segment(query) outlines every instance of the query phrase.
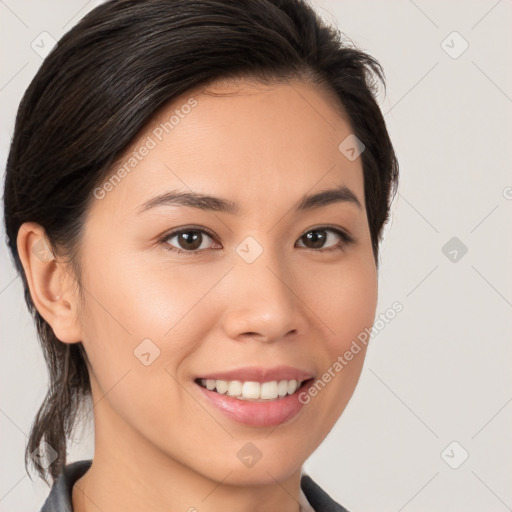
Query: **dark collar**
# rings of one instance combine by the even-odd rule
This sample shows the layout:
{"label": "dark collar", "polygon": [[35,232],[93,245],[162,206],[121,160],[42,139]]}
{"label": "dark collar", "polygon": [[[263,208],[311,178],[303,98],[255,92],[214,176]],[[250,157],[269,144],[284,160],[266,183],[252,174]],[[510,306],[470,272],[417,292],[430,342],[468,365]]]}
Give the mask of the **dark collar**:
{"label": "dark collar", "polygon": [[[72,489],[75,482],[85,474],[92,464],[92,459],[78,461],[65,466],[62,472],[54,483],[46,500],[44,503],[40,512],[73,512],[72,505]],[[313,480],[309,475],[303,474],[301,478],[301,487],[308,501],[316,512],[349,512],[336,502],[319,486]]]}

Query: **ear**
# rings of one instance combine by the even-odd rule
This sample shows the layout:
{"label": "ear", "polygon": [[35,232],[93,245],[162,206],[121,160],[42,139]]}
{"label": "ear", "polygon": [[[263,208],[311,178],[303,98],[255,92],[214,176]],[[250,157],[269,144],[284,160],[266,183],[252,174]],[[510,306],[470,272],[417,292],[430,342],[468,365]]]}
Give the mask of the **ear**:
{"label": "ear", "polygon": [[24,269],[32,300],[39,313],[52,328],[57,338],[64,343],[73,343],[81,341],[81,329],[78,314],[78,297],[75,280],[66,266],[55,259],[47,243],[44,228],[35,223],[29,222],[23,224],[18,231],[17,242],[17,248]]}

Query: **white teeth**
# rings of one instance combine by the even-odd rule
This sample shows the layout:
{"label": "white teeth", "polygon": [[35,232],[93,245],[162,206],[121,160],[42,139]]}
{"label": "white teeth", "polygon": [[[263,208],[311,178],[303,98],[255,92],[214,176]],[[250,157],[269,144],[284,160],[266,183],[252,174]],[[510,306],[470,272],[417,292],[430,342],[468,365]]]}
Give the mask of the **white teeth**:
{"label": "white teeth", "polygon": [[227,392],[229,385],[228,387],[228,382],[219,380],[216,380],[215,383],[215,387],[217,392],[221,394],[223,394]]}
{"label": "white teeth", "polygon": [[243,398],[258,399],[260,398],[260,390],[261,386],[260,383],[256,382],[244,382],[242,387],[242,391],[241,394]]}
{"label": "white teeth", "polygon": [[288,381],[284,380],[281,380],[278,385],[278,389],[277,390],[280,397],[285,396],[288,392]]}
{"label": "white teeth", "polygon": [[237,396],[242,394],[242,382],[240,381],[230,381],[228,387],[227,394],[230,396]]}
{"label": "white teeth", "polygon": [[301,385],[303,381],[291,380],[271,381],[262,383],[251,381],[241,382],[243,381],[231,381],[208,379],[200,379],[201,385],[209,390],[215,391],[221,394],[226,394],[242,400],[274,400],[280,397],[295,393]]}
{"label": "white teeth", "polygon": [[288,383],[288,391],[287,389],[288,394],[293,394],[296,390],[298,387],[298,382],[295,380],[290,380]]}
{"label": "white teeth", "polygon": [[263,399],[275,399],[277,396],[277,383],[276,381],[273,381],[269,382],[265,382],[261,384],[260,389],[260,398]]}

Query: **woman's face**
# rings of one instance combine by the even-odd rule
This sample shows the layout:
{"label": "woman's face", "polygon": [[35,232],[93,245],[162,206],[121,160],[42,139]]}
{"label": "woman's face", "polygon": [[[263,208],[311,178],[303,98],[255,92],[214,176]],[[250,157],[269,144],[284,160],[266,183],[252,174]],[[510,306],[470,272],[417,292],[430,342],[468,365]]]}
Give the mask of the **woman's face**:
{"label": "woman's face", "polygon": [[[358,335],[373,324],[377,299],[377,276],[365,207],[361,157],[347,148],[351,127],[335,110],[332,97],[300,81],[265,87],[248,81],[237,85],[217,82],[206,91],[185,94],[161,110],[110,175],[111,181],[99,185],[85,227],[82,250],[85,308],[80,319],[81,338],[88,355],[95,401],[96,453],[115,451],[116,457],[143,462],[150,455],[165,464],[178,464],[216,481],[226,478],[231,483],[263,483],[293,475],[322,441],[344,410],[355,388],[365,357],[364,346],[349,362],[344,356]],[[244,399],[233,397],[242,390],[247,398],[293,392],[285,398]],[[330,370],[331,378],[310,395],[306,390]],[[337,188],[341,193],[310,201],[303,198]],[[294,383],[279,382],[311,379],[294,393]],[[347,233],[354,241],[349,242],[335,230]],[[171,194],[190,194],[187,198],[172,198]],[[218,199],[194,198],[192,194],[210,196]]]}

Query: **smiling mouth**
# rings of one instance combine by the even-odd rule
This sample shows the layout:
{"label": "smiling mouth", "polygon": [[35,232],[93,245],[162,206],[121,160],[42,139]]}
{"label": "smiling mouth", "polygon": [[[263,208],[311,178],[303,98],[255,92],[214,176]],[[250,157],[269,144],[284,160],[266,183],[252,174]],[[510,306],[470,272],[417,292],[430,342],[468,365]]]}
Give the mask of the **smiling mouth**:
{"label": "smiling mouth", "polygon": [[282,399],[294,394],[299,390],[309,385],[313,378],[300,381],[294,379],[288,380],[276,380],[264,382],[248,381],[211,379],[197,378],[194,383],[210,391],[244,401],[267,402]]}

